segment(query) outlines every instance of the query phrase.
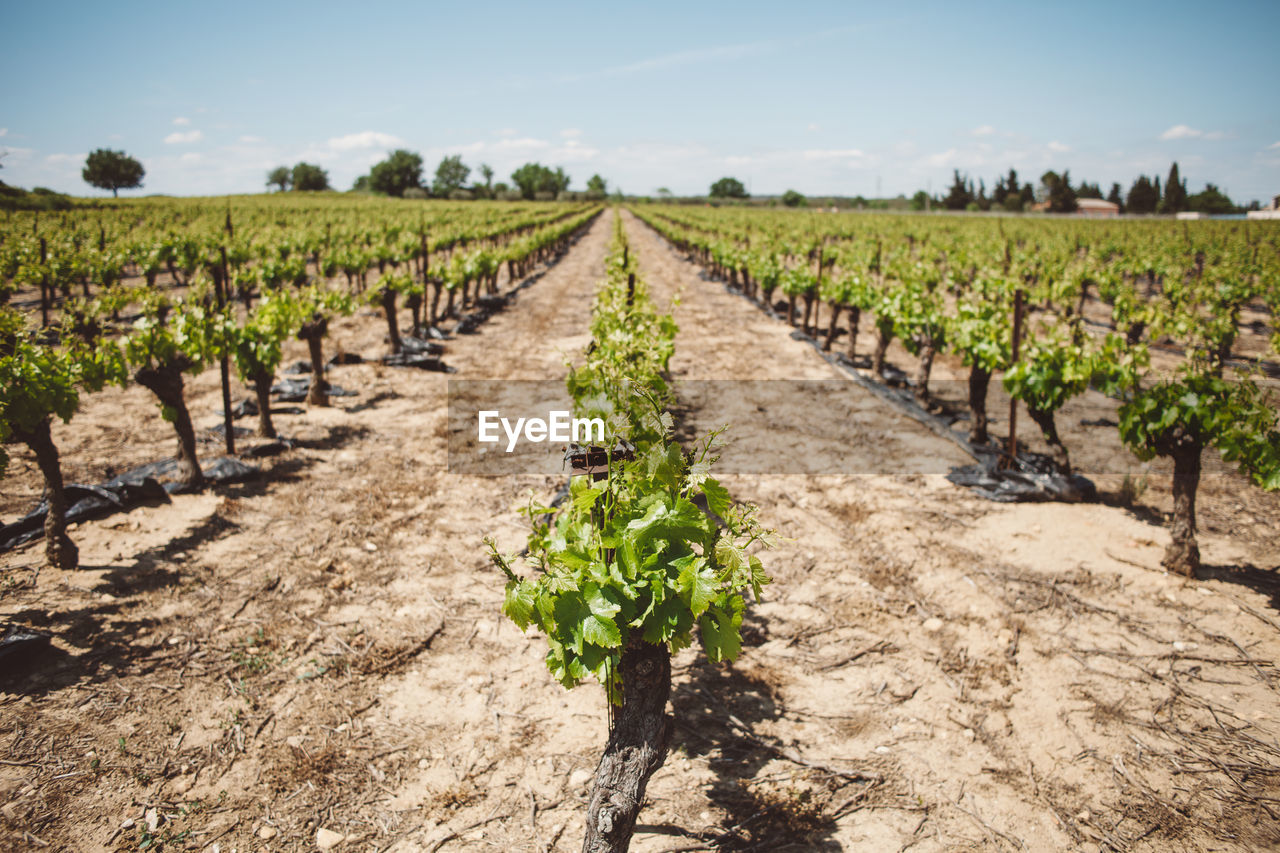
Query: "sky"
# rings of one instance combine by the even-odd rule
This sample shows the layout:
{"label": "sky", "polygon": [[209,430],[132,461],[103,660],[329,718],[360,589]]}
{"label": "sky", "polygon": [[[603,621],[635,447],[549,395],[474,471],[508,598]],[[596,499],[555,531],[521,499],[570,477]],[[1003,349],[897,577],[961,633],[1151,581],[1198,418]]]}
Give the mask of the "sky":
{"label": "sky", "polygon": [[51,1],[0,6],[6,38],[0,68],[6,84],[0,103],[0,181],[98,196],[79,176],[89,150],[121,149],[144,163],[143,194],[204,195],[264,191],[267,170],[304,161],[322,166],[340,190],[397,147],[421,153],[429,176],[443,156],[458,154],[474,170],[488,163],[501,181],[525,161],[564,167],[577,190],[596,172],[626,193],[705,194],[713,180],[732,175],[757,194],[894,196],[926,189],[945,194],[955,168],[990,186],[1012,166],[1024,181],[1067,168],[1073,180],[1129,186],[1138,174],[1165,176],[1176,159],[1192,193],[1212,181],[1239,203],[1280,194],[1280,67],[1273,44],[1280,33],[1280,2],[958,3],[773,2],[601,4],[364,2],[75,3]]}

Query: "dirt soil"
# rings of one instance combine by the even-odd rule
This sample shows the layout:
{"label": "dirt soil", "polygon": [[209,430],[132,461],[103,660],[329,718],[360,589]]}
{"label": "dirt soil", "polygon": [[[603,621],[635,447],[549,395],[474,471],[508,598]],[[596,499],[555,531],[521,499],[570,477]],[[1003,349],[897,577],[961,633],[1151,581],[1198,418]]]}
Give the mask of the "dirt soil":
{"label": "dirt soil", "polygon": [[[744,622],[745,650],[734,665],[708,665],[696,645],[675,658],[673,751],[652,780],[632,850],[1256,850],[1280,846],[1279,592],[1276,506],[1223,475],[1202,492],[1207,580],[1191,582],[1161,572],[1168,475],[1152,467],[1145,492],[1090,505],[996,505],[919,470],[919,458],[967,463],[955,446],[858,390],[847,475],[726,475],[733,496],[756,503],[783,540],[763,557],[775,580]],[[603,693],[594,683],[564,692],[544,669],[545,642],[501,617],[502,577],[486,560],[483,536],[518,551],[528,525],[516,510],[530,498],[550,499],[563,477],[470,478],[446,470],[448,376],[367,364],[334,368],[330,379],[360,394],[275,420],[301,446],[267,463],[263,479],[139,509],[73,529],[84,567],[71,573],[41,568],[41,542],[0,556],[0,617],[53,631],[53,652],[3,674],[0,696],[0,845],[13,850],[316,850],[570,850],[580,848],[588,783],[608,730]],[[842,375],[782,324],[701,274],[635,218],[622,214],[654,297],[663,305],[677,295],[676,379],[842,379]],[[558,378],[587,343],[590,306],[613,223],[605,214],[564,258],[475,334],[448,341],[444,358],[460,378]],[[54,428],[69,481],[87,482],[172,452],[174,437],[147,391],[136,388],[93,395],[71,424]],[[370,312],[335,323],[326,346],[373,356],[385,351],[383,319]],[[17,451],[0,497],[0,516],[12,520],[40,494],[33,458]],[[217,371],[190,380],[189,400],[199,428],[218,423]],[[690,430],[718,427],[717,414],[681,400]]]}

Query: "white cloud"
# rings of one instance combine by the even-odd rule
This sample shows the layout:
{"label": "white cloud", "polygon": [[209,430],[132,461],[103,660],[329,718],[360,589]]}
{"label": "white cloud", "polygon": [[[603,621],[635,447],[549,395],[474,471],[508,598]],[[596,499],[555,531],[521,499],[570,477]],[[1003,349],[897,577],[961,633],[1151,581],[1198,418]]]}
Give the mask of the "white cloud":
{"label": "white cloud", "polygon": [[490,147],[499,150],[527,150],[544,149],[550,147],[550,143],[545,140],[525,137],[513,139],[511,138],[504,139]]}
{"label": "white cloud", "polygon": [[1280,150],[1280,141],[1278,141],[1268,146],[1267,145],[1267,150]]}
{"label": "white cloud", "polygon": [[937,168],[948,166],[954,162],[959,152],[954,148],[950,148],[945,151],[933,154],[925,158],[925,165]]}
{"label": "white cloud", "polygon": [[496,135],[500,136],[507,137],[515,136],[517,132],[514,128],[507,127],[496,131]]}
{"label": "white cloud", "polygon": [[163,142],[167,144],[189,144],[197,142],[203,139],[203,133],[199,130],[193,130],[184,132],[174,132],[165,137]]}
{"label": "white cloud", "polygon": [[403,139],[391,134],[374,131],[365,131],[334,138],[328,139],[328,146],[337,151],[345,151],[375,148],[387,148],[405,144]]}
{"label": "white cloud", "polygon": [[987,124],[988,125],[982,125],[972,130],[970,134],[977,137],[990,136],[996,132],[995,128],[991,125]]}
{"label": "white cloud", "polygon": [[82,162],[86,156],[85,154],[73,154],[56,153],[45,156],[45,162],[50,164],[73,163]]}
{"label": "white cloud", "polygon": [[821,129],[819,124],[817,122],[808,124],[807,129],[810,132],[816,132]]}
{"label": "white cloud", "polygon": [[810,160],[826,160],[849,159],[856,159],[864,157],[864,152],[858,149],[824,149],[822,150],[807,150],[803,152],[803,158]]}
{"label": "white cloud", "polygon": [[0,137],[5,137],[8,133],[8,128],[6,127],[2,127],[4,128],[0,128]]}
{"label": "white cloud", "polygon": [[186,117],[175,117],[172,123],[177,126],[188,126],[191,124],[191,120]]}
{"label": "white cloud", "polygon": [[579,137],[582,135],[582,130],[575,128],[569,128],[561,131],[560,136],[567,139]]}
{"label": "white cloud", "polygon": [[239,142],[247,144],[259,144],[266,141],[261,137],[250,135],[243,135],[239,137]]}
{"label": "white cloud", "polygon": [[1169,128],[1161,134],[1159,138],[1164,141],[1200,138],[1213,141],[1225,139],[1227,135],[1224,131],[1217,130],[1208,132],[1182,124],[1178,124]]}
{"label": "white cloud", "polygon": [[186,152],[179,158],[182,163],[194,163],[199,162],[203,159],[201,154],[194,152]]}
{"label": "white cloud", "polygon": [[1160,135],[1160,140],[1172,140],[1188,138],[1196,138],[1202,135],[1203,132],[1184,124],[1178,124],[1169,128]]}
{"label": "white cloud", "polygon": [[1060,142],[1056,141],[1050,141],[1046,146],[1050,152],[1057,153],[1066,153],[1071,151],[1071,147]]}

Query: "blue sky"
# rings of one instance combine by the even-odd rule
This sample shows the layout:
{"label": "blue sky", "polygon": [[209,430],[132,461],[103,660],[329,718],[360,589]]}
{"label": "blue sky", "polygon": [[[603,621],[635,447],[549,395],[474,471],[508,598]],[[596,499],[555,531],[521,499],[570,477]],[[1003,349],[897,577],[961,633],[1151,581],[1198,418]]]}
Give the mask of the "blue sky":
{"label": "blue sky", "polygon": [[1,54],[0,149],[8,151],[0,176],[6,183],[92,194],[79,176],[86,152],[101,147],[123,149],[145,163],[144,193],[197,194],[262,191],[267,169],[301,160],[320,164],[340,189],[395,147],[421,152],[430,171],[448,153],[495,167],[499,180],[530,159],[566,168],[579,189],[594,172],[628,192],[702,193],[717,177],[735,175],[757,193],[909,194],[922,187],[944,192],[955,167],[991,183],[1012,165],[1026,181],[1051,167],[1092,182],[1129,184],[1138,173],[1165,175],[1176,158],[1192,192],[1213,181],[1241,202],[1280,193],[1280,71],[1274,44],[1280,33],[1280,2],[1163,3],[681,3],[611,4],[243,3],[11,3],[4,9],[5,49]]}

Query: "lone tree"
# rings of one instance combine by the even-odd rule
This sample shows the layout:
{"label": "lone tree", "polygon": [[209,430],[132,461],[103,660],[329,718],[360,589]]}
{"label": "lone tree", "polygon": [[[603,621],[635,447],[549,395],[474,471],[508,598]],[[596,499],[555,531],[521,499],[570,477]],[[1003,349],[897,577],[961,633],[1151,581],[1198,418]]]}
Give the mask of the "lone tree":
{"label": "lone tree", "polygon": [[587,193],[593,197],[603,198],[607,193],[607,182],[598,174],[594,174],[587,182]]}
{"label": "lone tree", "polygon": [[419,154],[402,149],[398,149],[390,154],[386,159],[373,166],[369,178],[369,188],[374,191],[395,197],[403,197],[406,190],[415,187],[421,188],[423,161]]}
{"label": "lone tree", "polygon": [[118,197],[118,190],[141,187],[145,171],[141,163],[123,152],[106,149],[98,149],[88,155],[82,174],[83,179],[93,187],[112,190],[113,196]]}
{"label": "lone tree", "polygon": [[453,191],[463,189],[471,170],[463,163],[460,155],[445,156],[438,165],[432,187],[432,193],[438,197],[448,197]]}
{"label": "lone tree", "polygon": [[292,175],[290,169],[285,166],[279,166],[268,172],[266,184],[269,187],[275,187],[282,192],[288,190],[292,180]]}
{"label": "lone tree", "polygon": [[540,194],[549,194],[553,197],[566,190],[571,179],[560,166],[553,170],[538,163],[526,163],[511,174],[512,181],[525,199],[534,200]]}
{"label": "lone tree", "polygon": [[711,185],[709,194],[711,198],[735,198],[740,199],[749,197],[743,184],[735,178],[725,176]]}
{"label": "lone tree", "polygon": [[789,189],[782,195],[781,200],[782,204],[788,207],[798,207],[807,206],[807,201],[805,196],[797,191]]}
{"label": "lone tree", "polygon": [[1185,179],[1180,178],[1178,163],[1174,162],[1171,167],[1164,189],[1164,195],[1160,202],[1158,209],[1160,213],[1176,213],[1186,210],[1188,205],[1188,194]]}
{"label": "lone tree", "polygon": [[293,189],[301,191],[321,191],[330,189],[327,171],[320,167],[300,161],[292,170],[291,181]]}

